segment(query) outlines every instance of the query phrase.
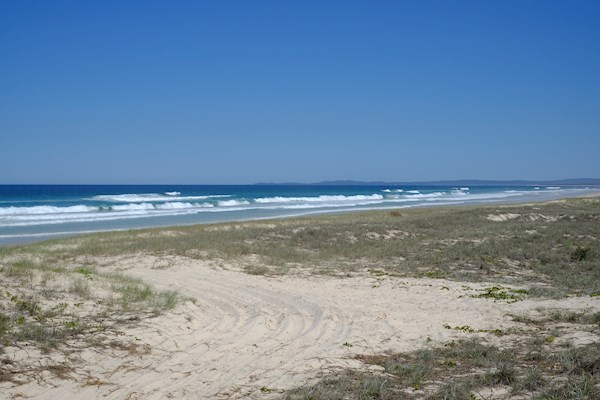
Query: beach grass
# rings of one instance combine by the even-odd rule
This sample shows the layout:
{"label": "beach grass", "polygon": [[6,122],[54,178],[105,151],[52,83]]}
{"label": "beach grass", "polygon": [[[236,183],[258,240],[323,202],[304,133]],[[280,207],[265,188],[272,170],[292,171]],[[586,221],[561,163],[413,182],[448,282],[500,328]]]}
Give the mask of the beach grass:
{"label": "beach grass", "polygon": [[469,282],[492,281],[526,286],[531,296],[562,297],[569,294],[600,295],[599,243],[600,231],[600,198],[562,200],[530,205],[453,207],[365,212],[276,220],[189,226],[125,232],[111,232],[35,244],[19,248],[0,248],[0,257],[20,253],[56,260],[67,260],[79,257],[109,257],[139,254],[162,256],[169,255],[208,260],[238,267],[251,274],[272,275],[298,272],[316,274],[342,275],[369,270],[378,270],[395,276],[441,278]]}
{"label": "beach grass", "polygon": [[[184,298],[178,292],[157,290],[141,280],[116,272],[104,272],[92,267],[58,260],[51,257],[38,257],[26,250],[12,253],[1,258],[0,265],[1,286],[0,291],[0,355],[23,350],[48,354],[52,352],[63,354],[67,359],[72,358],[69,368],[75,366],[76,352],[89,347],[107,348],[126,348],[121,330],[125,324],[131,324],[144,318],[151,318],[172,309]],[[1,359],[0,372],[0,382],[9,381],[17,384],[44,371],[60,374],[66,373],[61,364],[52,363],[52,356],[38,365],[29,364],[25,360],[13,361],[8,357]]]}
{"label": "beach grass", "polygon": [[[526,398],[531,399],[594,399],[600,397],[600,348],[595,342],[576,345],[567,340],[559,341],[555,335],[561,335],[557,325],[562,319],[547,315],[535,320],[521,321],[522,328],[503,336],[503,340],[493,343],[484,336],[475,334],[471,337],[440,344],[425,343],[421,349],[407,353],[356,356],[366,364],[380,367],[374,371],[343,370],[332,373],[311,385],[286,391],[280,398],[289,400],[340,399],[418,399],[441,400]],[[583,313],[567,320],[578,325],[572,328],[580,331],[595,332],[600,326],[598,316]]]}

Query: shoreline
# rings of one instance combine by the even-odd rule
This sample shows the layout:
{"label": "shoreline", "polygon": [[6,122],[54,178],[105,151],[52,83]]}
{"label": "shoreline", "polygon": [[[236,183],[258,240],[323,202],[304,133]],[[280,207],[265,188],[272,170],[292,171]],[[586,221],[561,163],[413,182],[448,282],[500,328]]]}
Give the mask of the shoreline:
{"label": "shoreline", "polygon": [[169,229],[179,227],[228,223],[237,223],[241,222],[300,218],[313,216],[326,215],[346,214],[358,212],[383,211],[422,208],[465,207],[474,206],[519,204],[540,203],[557,200],[575,198],[596,197],[600,196],[600,189],[596,191],[577,195],[567,194],[563,196],[551,196],[547,194],[545,199],[535,199],[531,198],[521,199],[512,199],[508,198],[447,202],[442,204],[424,203],[407,205],[373,206],[358,206],[351,209],[303,211],[286,215],[278,215],[258,217],[225,218],[221,220],[173,224],[169,223],[137,227],[129,227],[109,229],[88,230],[71,232],[56,232],[8,235],[0,234],[0,247],[11,247],[38,243],[49,240],[64,239],[97,233],[139,231],[151,229]]}

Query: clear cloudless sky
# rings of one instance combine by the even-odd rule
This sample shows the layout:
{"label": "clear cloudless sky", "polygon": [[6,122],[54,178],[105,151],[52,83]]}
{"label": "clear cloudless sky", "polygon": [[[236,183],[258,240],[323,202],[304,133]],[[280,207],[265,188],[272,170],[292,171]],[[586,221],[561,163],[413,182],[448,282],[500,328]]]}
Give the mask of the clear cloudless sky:
{"label": "clear cloudless sky", "polygon": [[556,179],[572,177],[600,177],[600,1],[503,0],[499,1],[355,1],[241,1],[61,1],[1,0],[0,5],[0,183],[199,183],[308,182],[343,179],[402,181],[453,179]]}

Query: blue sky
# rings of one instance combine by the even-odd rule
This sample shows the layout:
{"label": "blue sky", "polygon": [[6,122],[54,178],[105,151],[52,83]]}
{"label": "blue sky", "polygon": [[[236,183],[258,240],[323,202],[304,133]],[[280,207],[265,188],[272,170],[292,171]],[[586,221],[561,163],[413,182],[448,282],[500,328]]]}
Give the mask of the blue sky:
{"label": "blue sky", "polygon": [[251,183],[259,181],[286,181],[307,182],[341,179],[402,181],[453,179],[551,179],[600,176],[600,2],[596,1],[215,1],[6,1],[0,2],[0,183]]}

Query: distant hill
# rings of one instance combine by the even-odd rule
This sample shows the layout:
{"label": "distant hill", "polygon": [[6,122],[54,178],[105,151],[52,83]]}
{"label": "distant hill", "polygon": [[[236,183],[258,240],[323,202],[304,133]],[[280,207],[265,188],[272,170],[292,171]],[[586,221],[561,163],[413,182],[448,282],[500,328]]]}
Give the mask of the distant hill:
{"label": "distant hill", "polygon": [[297,183],[257,183],[254,185],[309,185],[332,186],[380,186],[385,185],[408,186],[539,186],[552,186],[587,185],[600,186],[600,179],[592,178],[576,178],[572,179],[550,180],[543,181],[523,180],[451,180],[429,181],[401,182],[371,181],[338,180],[334,181],[325,181],[307,184]]}

